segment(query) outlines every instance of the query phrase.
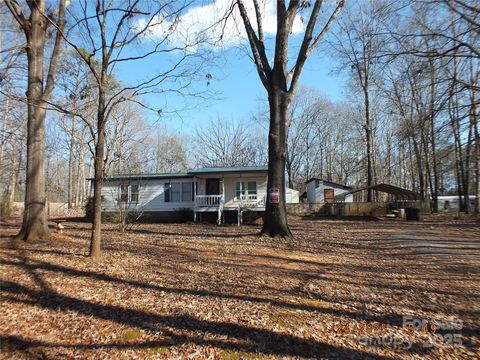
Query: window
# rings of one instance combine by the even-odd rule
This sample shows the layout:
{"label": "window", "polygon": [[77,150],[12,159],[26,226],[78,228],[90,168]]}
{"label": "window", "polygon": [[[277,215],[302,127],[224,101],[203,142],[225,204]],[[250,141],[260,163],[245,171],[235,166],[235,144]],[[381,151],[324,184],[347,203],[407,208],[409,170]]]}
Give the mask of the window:
{"label": "window", "polygon": [[120,195],[118,201],[122,203],[126,203],[129,202],[134,203],[138,203],[139,197],[139,187],[138,183],[133,185],[120,185]]}
{"label": "window", "polygon": [[194,188],[193,182],[185,182],[181,183],[166,183],[164,193],[165,198],[164,202],[189,202],[193,201],[193,186]]}
{"label": "window", "polygon": [[128,185],[120,185],[120,193],[119,202],[126,203],[128,200]]}
{"label": "window", "polygon": [[187,182],[183,183],[182,184],[182,202],[188,202],[193,200],[193,183]]}
{"label": "window", "polygon": [[254,199],[257,194],[257,186],[256,182],[252,181],[248,181],[250,182],[237,182],[236,185],[236,199],[240,199],[241,195],[246,195],[247,200],[248,199]]}
{"label": "window", "polygon": [[171,183],[171,201],[174,202],[180,202],[181,200],[181,183]]}
{"label": "window", "polygon": [[138,203],[139,197],[139,185],[137,184],[135,185],[131,185],[130,188],[130,202],[134,203]]}
{"label": "window", "polygon": [[256,195],[257,193],[257,186],[256,182],[248,182],[248,194],[251,195]]}

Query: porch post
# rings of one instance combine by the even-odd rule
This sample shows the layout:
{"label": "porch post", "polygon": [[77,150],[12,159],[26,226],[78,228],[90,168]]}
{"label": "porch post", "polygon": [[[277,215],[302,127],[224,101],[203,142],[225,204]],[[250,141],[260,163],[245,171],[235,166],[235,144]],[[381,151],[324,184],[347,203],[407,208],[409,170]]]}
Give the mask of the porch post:
{"label": "porch post", "polygon": [[225,202],[225,178],[226,177],[222,176],[222,196],[221,200],[222,204],[222,210],[220,222],[222,225],[224,222],[224,216],[223,214]]}
{"label": "porch post", "polygon": [[196,222],[197,212],[196,213],[197,205],[197,188],[196,175],[194,175],[194,222]]}
{"label": "porch post", "polygon": [[242,222],[242,219],[241,206],[242,205],[238,204],[237,211],[237,226],[240,226]]}
{"label": "porch post", "polygon": [[240,186],[240,204],[243,205],[243,184],[242,177],[240,174],[240,182],[239,180]]}
{"label": "porch post", "polygon": [[224,201],[225,197],[225,183],[224,185],[225,179],[223,175],[222,177],[222,198]]}

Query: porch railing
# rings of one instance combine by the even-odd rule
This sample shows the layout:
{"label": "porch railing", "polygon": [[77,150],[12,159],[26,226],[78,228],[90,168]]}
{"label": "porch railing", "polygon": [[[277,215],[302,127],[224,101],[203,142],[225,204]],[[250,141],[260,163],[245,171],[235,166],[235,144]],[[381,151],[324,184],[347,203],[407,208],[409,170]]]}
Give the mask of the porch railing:
{"label": "porch railing", "polygon": [[238,201],[245,202],[257,202],[259,199],[260,198],[256,195],[258,194],[243,194],[238,197],[237,198]]}
{"label": "porch railing", "polygon": [[196,206],[219,206],[222,202],[223,195],[197,195],[196,198]]}

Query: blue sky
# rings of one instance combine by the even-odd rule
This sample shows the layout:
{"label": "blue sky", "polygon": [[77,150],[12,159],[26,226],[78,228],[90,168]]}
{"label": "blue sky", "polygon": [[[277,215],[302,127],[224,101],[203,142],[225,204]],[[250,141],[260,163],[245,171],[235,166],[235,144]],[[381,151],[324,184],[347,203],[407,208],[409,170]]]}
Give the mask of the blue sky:
{"label": "blue sky", "polygon": [[[164,120],[168,126],[181,132],[190,132],[193,127],[219,117],[231,121],[247,120],[257,112],[262,100],[266,98],[266,93],[260,81],[254,65],[249,58],[239,59],[231,55],[220,79],[215,78],[215,74],[210,86],[213,91],[218,92],[220,98],[202,102],[197,109],[181,112],[181,119],[177,117],[169,118]],[[332,60],[313,55],[302,73],[301,84],[317,90],[335,100],[341,100],[344,81],[341,76],[329,74],[332,69]]]}
{"label": "blue sky", "polygon": [[[266,94],[251,59],[247,57],[240,58],[237,51],[227,55],[225,66],[218,72],[212,71],[213,78],[209,86],[212,91],[218,93],[218,98],[202,101],[192,110],[181,111],[178,115],[163,117],[160,122],[179,134],[190,133],[195,127],[218,117],[231,121],[249,120],[253,114],[257,113],[259,107]],[[332,59],[314,53],[307,61],[301,77],[300,84],[317,90],[334,100],[342,100],[345,80],[341,74],[331,74],[335,63]],[[186,100],[172,96],[169,101],[172,107],[181,107]],[[156,100],[157,95],[149,95],[145,100],[152,106],[158,106],[162,102]],[[127,72],[119,75],[127,81],[134,79],[132,73],[129,77]],[[157,118],[153,113],[146,111],[146,115],[152,121]],[[206,82],[198,84],[200,88],[207,86]]]}
{"label": "blue sky", "polygon": [[[173,131],[180,133],[190,133],[195,127],[218,117],[231,121],[249,120],[258,110],[262,99],[265,99],[265,91],[259,79],[254,65],[251,59],[244,55],[234,47],[245,41],[243,34],[238,35],[238,25],[232,24],[225,30],[232,35],[226,40],[226,50],[219,54],[222,59],[216,66],[212,65],[211,73],[213,77],[209,86],[210,90],[218,94],[218,99],[201,100],[194,109],[182,111],[178,115],[163,117],[160,121]],[[307,60],[300,80],[300,84],[317,90],[334,100],[343,100],[343,87],[345,83],[344,77],[338,74],[331,74],[336,62],[332,59],[322,55],[316,50]],[[183,16],[182,21],[185,25],[180,30],[180,35],[172,41],[181,41],[182,31],[188,33],[194,31],[196,26],[202,26],[202,22],[213,21],[207,16],[230,2],[226,0],[214,0],[206,5],[193,8]],[[141,77],[148,77],[149,72],[164,61],[162,57],[151,58],[141,64],[126,64],[117,75],[126,82],[132,82]],[[275,25],[274,2],[270,0],[266,0],[266,4],[264,24],[268,35],[273,38]],[[171,108],[184,108],[185,99],[172,96],[165,98]],[[155,107],[161,106],[164,101],[161,95],[149,95],[145,99],[150,106]],[[303,33],[302,23],[294,25],[292,43],[298,42],[299,35]],[[145,113],[151,121],[157,118],[152,112]],[[199,88],[206,88],[207,84],[206,78],[204,83],[198,83]],[[164,35],[159,30],[158,34],[153,33],[152,37]],[[219,36],[213,31],[213,36]]]}

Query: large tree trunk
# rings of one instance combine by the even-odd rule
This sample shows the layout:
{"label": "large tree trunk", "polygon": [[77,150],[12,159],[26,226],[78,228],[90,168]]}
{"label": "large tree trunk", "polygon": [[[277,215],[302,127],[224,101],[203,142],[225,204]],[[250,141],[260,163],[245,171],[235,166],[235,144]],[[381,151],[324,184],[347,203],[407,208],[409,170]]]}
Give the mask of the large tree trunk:
{"label": "large tree trunk", "polygon": [[[287,217],[285,195],[285,190],[286,136],[286,129],[288,109],[290,99],[289,94],[283,91],[277,86],[273,85],[269,95],[270,120],[269,137],[269,146],[268,153],[269,157],[268,166],[268,177],[267,188],[266,209],[263,228],[260,234],[276,237],[291,238],[292,235],[288,226]],[[268,194],[271,188],[277,188],[279,191],[279,204],[271,203]]]}
{"label": "large tree trunk", "polygon": [[100,84],[99,94],[99,98],[97,118],[98,140],[95,148],[94,167],[94,187],[93,214],[92,231],[90,247],[90,257],[96,259],[100,257],[101,251],[101,217],[102,213],[101,204],[101,192],[104,174],[103,166],[104,162],[105,132],[104,126],[105,120],[105,96],[104,89]]}
{"label": "large tree trunk", "polygon": [[47,239],[49,235],[46,210],[45,173],[45,125],[46,105],[43,100],[43,72],[45,36],[43,10],[43,2],[31,8],[31,29],[27,38],[28,76],[28,89],[27,93],[28,107],[27,134],[27,153],[26,176],[25,205],[22,227],[16,238],[28,241]]}

